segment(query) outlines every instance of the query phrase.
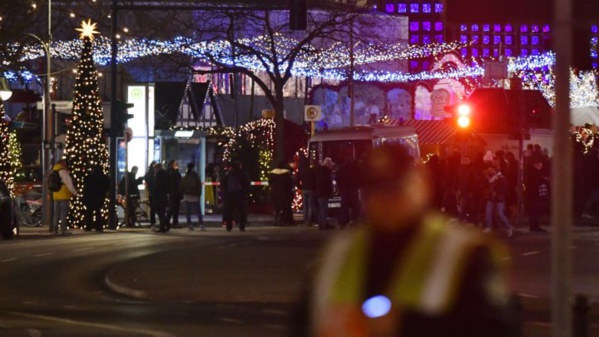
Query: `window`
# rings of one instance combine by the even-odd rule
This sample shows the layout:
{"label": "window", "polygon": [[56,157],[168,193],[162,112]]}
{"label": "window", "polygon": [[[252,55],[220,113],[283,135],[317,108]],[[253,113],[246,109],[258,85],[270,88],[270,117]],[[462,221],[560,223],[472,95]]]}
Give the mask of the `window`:
{"label": "window", "polygon": [[420,27],[420,26],[419,22],[410,22],[410,31],[419,31]]}
{"label": "window", "polygon": [[405,3],[401,3],[397,5],[397,9],[398,13],[407,13],[407,5]]}
{"label": "window", "polygon": [[431,22],[427,21],[426,21],[422,23],[422,30],[425,31],[430,32],[431,30]]}
{"label": "window", "polygon": [[549,33],[550,31],[550,26],[548,25],[544,25],[543,28],[543,32],[545,33]]}
{"label": "window", "polygon": [[468,54],[468,50],[467,48],[463,48],[462,47],[461,52],[462,57],[466,57]]}
{"label": "window", "polygon": [[419,4],[415,3],[411,3],[413,4],[410,4],[410,12],[413,13],[419,13]]}
{"label": "window", "polygon": [[539,31],[539,26],[537,25],[532,25],[531,27],[531,31],[534,33],[538,33]]}
{"label": "window", "polygon": [[483,31],[485,32],[489,32],[490,30],[490,25],[488,24],[484,24],[483,27]]}
{"label": "window", "polygon": [[485,47],[482,51],[482,56],[485,57],[489,57],[490,55],[490,49],[486,48]]}
{"label": "window", "polygon": [[494,31],[497,32],[501,32],[501,25],[497,24],[495,24],[494,27]]}
{"label": "window", "polygon": [[435,22],[434,26],[434,30],[440,32],[438,31],[443,31],[443,22],[438,21],[440,22]]}
{"label": "window", "polygon": [[413,60],[409,62],[411,70],[412,69],[417,69],[418,67],[418,61],[415,61]]}
{"label": "window", "polygon": [[528,56],[528,50],[524,48],[521,50],[521,56]]}
{"label": "window", "polygon": [[386,4],[386,12],[389,13],[393,13],[394,11],[394,4],[388,4],[390,3]]}
{"label": "window", "polygon": [[431,36],[429,35],[423,35],[422,38],[422,43],[425,44],[430,44],[431,42]]}
{"label": "window", "polygon": [[524,33],[528,32],[528,26],[526,25],[521,25],[520,27],[520,31]]}
{"label": "window", "polygon": [[539,37],[537,36],[532,36],[531,39],[531,44],[536,46],[537,45],[539,44]]}
{"label": "window", "polygon": [[508,24],[506,24],[504,30],[506,32],[512,32],[512,25]]}
{"label": "window", "polygon": [[479,25],[477,24],[473,24],[471,27],[471,31],[474,32],[478,32],[479,30]]}
{"label": "window", "polygon": [[463,24],[461,25],[460,26],[460,30],[461,32],[465,32],[468,31],[468,26]]}
{"label": "window", "polygon": [[513,42],[513,37],[510,35],[506,35],[505,38],[505,42],[507,45],[511,45]]}
{"label": "window", "polygon": [[494,35],[493,38],[493,44],[496,45],[500,44],[501,42],[501,36],[499,35]]}
{"label": "window", "polygon": [[432,7],[430,3],[423,3],[422,6],[422,12],[425,13],[431,13],[432,9]]}
{"label": "window", "polygon": [[483,44],[487,45],[490,44],[490,36],[488,35],[483,35]]}
{"label": "window", "polygon": [[510,48],[506,48],[504,52],[505,56],[511,57],[513,54],[513,50]]}
{"label": "window", "polygon": [[436,3],[435,6],[435,13],[442,13],[443,11],[443,4],[441,3]]}
{"label": "window", "polygon": [[415,34],[414,34],[410,36],[410,44],[419,44],[419,35]]}
{"label": "window", "polygon": [[535,48],[536,49],[532,49],[531,51],[531,55],[539,55],[539,50]]}
{"label": "window", "polygon": [[520,41],[522,45],[528,45],[528,36],[521,36]]}
{"label": "window", "polygon": [[472,48],[471,50],[473,58],[474,57],[478,57],[479,55],[479,49],[477,48]]}
{"label": "window", "polygon": [[461,35],[460,38],[460,43],[466,44],[468,41],[468,36],[466,35]]}
{"label": "window", "polygon": [[475,44],[478,44],[480,39],[481,38],[477,35],[473,35],[471,38],[471,42]]}
{"label": "window", "polygon": [[443,35],[435,35],[435,42],[438,43],[444,43],[444,39]]}

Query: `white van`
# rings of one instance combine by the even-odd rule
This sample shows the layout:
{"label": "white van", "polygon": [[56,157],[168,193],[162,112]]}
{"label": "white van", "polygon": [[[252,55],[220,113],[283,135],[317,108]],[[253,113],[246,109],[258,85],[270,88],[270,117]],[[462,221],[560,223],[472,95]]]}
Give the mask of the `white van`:
{"label": "white van", "polygon": [[[330,157],[336,165],[340,165],[348,161],[360,159],[367,150],[385,143],[398,143],[406,146],[410,154],[415,158],[419,158],[420,154],[418,141],[418,137],[414,128],[405,126],[393,126],[376,125],[372,126],[364,126],[348,127],[323,131],[319,132],[309,139],[308,145],[309,153],[309,157],[317,159],[320,164],[325,157]],[[332,182],[335,188],[334,195],[329,201],[330,214],[336,214],[341,206],[340,197],[337,190],[335,181]]]}

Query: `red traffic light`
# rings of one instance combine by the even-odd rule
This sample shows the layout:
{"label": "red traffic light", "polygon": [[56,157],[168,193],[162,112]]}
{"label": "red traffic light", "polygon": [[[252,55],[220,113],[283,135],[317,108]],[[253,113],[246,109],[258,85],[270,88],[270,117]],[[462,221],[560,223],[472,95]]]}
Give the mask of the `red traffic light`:
{"label": "red traffic light", "polygon": [[471,109],[469,105],[465,104],[461,104],[457,107],[456,111],[456,115],[457,119],[456,118],[457,125],[461,128],[465,128],[469,127],[471,123],[471,119],[470,115],[471,113]]}

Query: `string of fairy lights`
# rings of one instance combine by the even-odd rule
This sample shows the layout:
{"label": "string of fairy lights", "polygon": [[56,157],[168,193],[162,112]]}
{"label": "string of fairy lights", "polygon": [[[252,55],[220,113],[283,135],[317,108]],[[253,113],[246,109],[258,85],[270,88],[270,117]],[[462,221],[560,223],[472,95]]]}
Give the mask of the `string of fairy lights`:
{"label": "string of fairy lights", "polygon": [[4,181],[12,197],[14,197],[14,193],[13,189],[14,185],[14,170],[11,166],[11,153],[9,145],[10,141],[9,124],[5,117],[5,110],[4,105],[2,100],[0,98],[0,180]]}

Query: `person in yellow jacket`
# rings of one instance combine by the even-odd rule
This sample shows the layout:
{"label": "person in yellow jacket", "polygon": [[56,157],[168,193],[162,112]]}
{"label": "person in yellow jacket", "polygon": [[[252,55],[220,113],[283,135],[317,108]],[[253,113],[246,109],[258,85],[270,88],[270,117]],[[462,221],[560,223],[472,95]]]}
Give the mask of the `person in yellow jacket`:
{"label": "person in yellow jacket", "polygon": [[505,263],[508,253],[496,239],[458,224],[449,223],[448,219],[432,210],[430,188],[425,167],[418,165],[403,146],[396,144],[384,144],[368,152],[361,164],[364,213],[363,225],[334,237],[325,250],[308,298],[308,309],[301,325],[308,327],[300,335],[317,337],[448,336],[472,337],[506,336],[511,328]]}
{"label": "person in yellow jacket", "polygon": [[72,179],[65,160],[61,159],[53,166],[53,170],[59,172],[62,184],[60,190],[53,192],[54,211],[52,225],[52,230],[54,234],[58,234],[58,225],[59,219],[61,226],[61,235],[67,235],[71,233],[68,230],[68,216],[70,200],[73,196],[77,196],[77,192],[73,184]]}

